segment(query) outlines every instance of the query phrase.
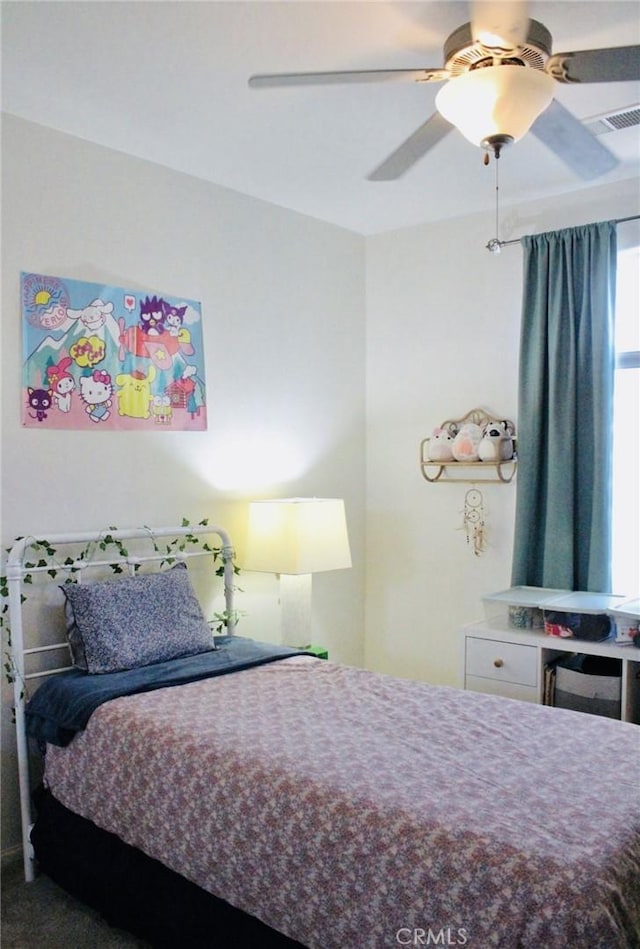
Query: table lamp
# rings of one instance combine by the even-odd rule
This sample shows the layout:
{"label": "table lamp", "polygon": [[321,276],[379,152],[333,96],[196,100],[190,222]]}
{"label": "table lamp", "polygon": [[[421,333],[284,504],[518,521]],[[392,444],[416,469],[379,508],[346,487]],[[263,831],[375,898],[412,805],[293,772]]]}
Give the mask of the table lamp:
{"label": "table lamp", "polygon": [[289,498],[287,499],[254,501],[250,503],[246,554],[243,566],[246,570],[279,574],[282,624],[282,642],[288,645],[307,646],[311,641],[311,594],[313,573],[352,567],[343,500],[339,499],[307,498]]}

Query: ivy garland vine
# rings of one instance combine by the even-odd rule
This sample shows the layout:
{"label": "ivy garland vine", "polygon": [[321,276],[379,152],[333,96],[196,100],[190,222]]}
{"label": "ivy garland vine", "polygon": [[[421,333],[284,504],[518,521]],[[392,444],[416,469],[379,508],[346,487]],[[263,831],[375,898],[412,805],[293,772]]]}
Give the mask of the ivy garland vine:
{"label": "ivy garland vine", "polygon": [[[123,541],[111,533],[119,529],[110,525],[106,533],[97,540],[91,540],[76,557],[68,557],[60,563],[56,562],[57,549],[45,539],[32,539],[27,549],[33,552],[34,559],[23,564],[27,570],[43,571],[54,580],[60,571],[67,575],[63,583],[74,583],[73,574],[83,568],[76,566],[79,562],[90,564],[96,550],[106,552],[113,548],[124,563],[130,555]],[[221,547],[214,546],[197,535],[189,532],[164,543],[164,551],[157,541],[152,530],[148,529],[155,553],[164,555],[159,563],[160,568],[175,563],[184,552],[193,547],[212,555],[214,563],[220,561],[215,570],[215,576],[223,577],[225,570]],[[0,575],[0,633],[6,634],[6,645],[4,651],[4,671],[7,682],[11,684],[15,681],[11,650],[11,632],[9,622],[8,583],[6,575]],[[214,633],[220,635],[231,623],[237,624],[244,611],[234,609],[231,613],[226,610],[214,613],[208,624]],[[123,563],[115,562],[108,565],[114,574],[124,573]],[[33,574],[26,572],[22,581],[24,585],[33,585]],[[198,521],[197,527],[208,527],[208,517]],[[181,527],[187,528],[192,525],[187,518],[182,518]],[[235,576],[240,575],[240,569],[233,560],[233,571]],[[25,602],[29,597],[22,591],[21,602]],[[133,567],[136,572],[140,565],[134,562]],[[234,588],[242,593],[240,587]],[[17,537],[16,542],[24,538]]]}

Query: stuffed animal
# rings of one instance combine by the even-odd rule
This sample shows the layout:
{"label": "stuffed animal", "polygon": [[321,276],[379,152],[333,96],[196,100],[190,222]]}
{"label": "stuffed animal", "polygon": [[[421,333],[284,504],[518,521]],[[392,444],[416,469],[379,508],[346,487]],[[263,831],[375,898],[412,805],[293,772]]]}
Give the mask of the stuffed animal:
{"label": "stuffed animal", "polygon": [[495,421],[491,420],[485,425],[482,439],[478,447],[478,456],[481,461],[492,462],[503,460],[510,460],[513,456],[513,445],[512,434],[506,421]]}
{"label": "stuffed animal", "polygon": [[453,437],[447,429],[443,428],[435,428],[429,438],[427,452],[429,461],[448,462],[453,460],[452,447]]}
{"label": "stuffed animal", "polygon": [[483,436],[482,430],[480,426],[474,423],[465,423],[456,435],[452,444],[452,453],[455,460],[462,462],[470,462],[479,461],[478,448]]}

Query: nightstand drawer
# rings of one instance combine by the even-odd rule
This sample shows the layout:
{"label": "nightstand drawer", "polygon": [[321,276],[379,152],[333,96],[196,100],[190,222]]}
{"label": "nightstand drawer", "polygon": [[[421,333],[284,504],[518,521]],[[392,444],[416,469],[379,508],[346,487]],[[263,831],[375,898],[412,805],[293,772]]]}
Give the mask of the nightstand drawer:
{"label": "nightstand drawer", "polygon": [[493,640],[466,637],[466,676],[473,676],[530,686],[537,686],[537,656],[535,647]]}

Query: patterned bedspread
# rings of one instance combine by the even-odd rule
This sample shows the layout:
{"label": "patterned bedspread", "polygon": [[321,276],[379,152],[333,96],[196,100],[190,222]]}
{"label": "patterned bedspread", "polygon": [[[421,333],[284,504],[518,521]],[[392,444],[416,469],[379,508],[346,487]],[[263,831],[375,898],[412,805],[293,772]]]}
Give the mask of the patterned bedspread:
{"label": "patterned bedspread", "polygon": [[67,748],[48,747],[45,780],[58,801],[222,898],[313,949],[366,949],[418,945],[555,949],[620,949],[640,946],[640,727],[601,718],[388,677],[307,657],[296,657],[206,681],[111,700],[94,712],[87,727]]}

